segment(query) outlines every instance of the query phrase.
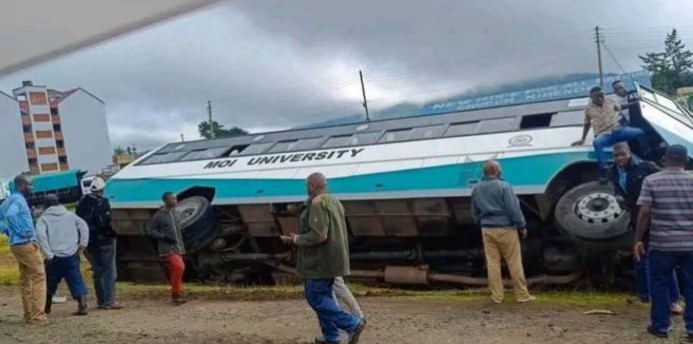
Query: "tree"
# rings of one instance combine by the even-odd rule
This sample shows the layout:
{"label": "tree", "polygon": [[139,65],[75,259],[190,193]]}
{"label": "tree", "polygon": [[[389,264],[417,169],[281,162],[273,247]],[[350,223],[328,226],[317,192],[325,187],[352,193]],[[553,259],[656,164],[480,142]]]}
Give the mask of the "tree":
{"label": "tree", "polygon": [[[247,131],[241,128],[235,126],[227,129],[222,125],[215,121],[212,121],[212,125],[214,134],[214,138],[221,138],[239,136],[247,135],[249,133]],[[210,129],[210,125],[208,121],[203,121],[198,124],[198,131],[201,137],[207,139],[211,139],[212,137]]]}
{"label": "tree", "polygon": [[124,154],[126,151],[123,147],[119,146],[115,148],[113,154],[115,156],[117,156],[121,154]]}
{"label": "tree", "polygon": [[638,56],[644,63],[643,67],[653,73],[652,81],[654,88],[661,90],[673,96],[679,87],[693,85],[693,78],[691,68],[693,68],[693,53],[689,50],[685,49],[685,45],[678,36],[677,30],[673,29],[671,33],[666,36],[665,43],[665,51],[658,53],[647,53],[643,56]]}

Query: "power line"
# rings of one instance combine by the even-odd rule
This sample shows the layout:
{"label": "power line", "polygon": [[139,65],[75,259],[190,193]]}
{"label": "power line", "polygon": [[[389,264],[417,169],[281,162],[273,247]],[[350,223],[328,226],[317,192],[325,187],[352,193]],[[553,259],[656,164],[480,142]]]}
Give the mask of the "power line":
{"label": "power line", "polygon": [[618,67],[624,74],[627,74],[626,70],[623,68],[616,58],[612,52],[609,48],[605,43],[603,40],[601,44],[602,44],[607,52],[614,62]]}

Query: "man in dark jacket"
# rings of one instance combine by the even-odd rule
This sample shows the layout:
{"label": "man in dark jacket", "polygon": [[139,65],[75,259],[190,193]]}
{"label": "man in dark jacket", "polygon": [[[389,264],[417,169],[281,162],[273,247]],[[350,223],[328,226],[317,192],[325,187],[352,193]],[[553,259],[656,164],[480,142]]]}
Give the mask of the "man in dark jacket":
{"label": "man in dark jacket", "polygon": [[[662,170],[653,162],[642,160],[632,155],[629,145],[625,142],[620,142],[613,146],[613,152],[615,165],[611,169],[609,176],[615,188],[615,193],[622,207],[630,211],[630,225],[633,229],[636,227],[638,210],[637,201],[641,192],[643,180],[648,176]],[[647,255],[643,255],[639,261],[635,261],[636,285],[637,297],[628,299],[630,303],[641,302],[646,303],[650,303],[650,290],[649,263]],[[669,286],[669,293],[670,307],[673,314],[682,314],[683,309],[679,303],[680,294],[675,273],[671,279]],[[645,246],[648,241],[645,237]]]}
{"label": "man in dark jacket", "polygon": [[121,305],[115,301],[116,263],[116,236],[112,225],[110,204],[107,198],[103,197],[105,182],[99,177],[94,178],[90,187],[90,194],[83,196],[77,205],[76,214],[89,224],[89,244],[85,253],[92,267],[98,309],[121,309]]}
{"label": "man in dark jacket", "polygon": [[297,267],[297,272],[304,281],[306,299],[318,317],[323,336],[318,343],[339,343],[340,338],[339,329],[349,333],[349,343],[354,344],[358,343],[360,335],[365,326],[365,322],[356,315],[349,314],[342,310],[336,302],[333,292],[334,278],[349,275],[349,253],[346,221],[342,204],[327,192],[327,185],[325,176],[320,173],[312,173],[306,181],[309,198],[309,206],[300,216],[300,234],[282,238],[285,242],[298,246]]}
{"label": "man in dark jacket", "polygon": [[157,247],[159,256],[165,260],[169,267],[170,271],[170,278],[172,302],[177,305],[184,304],[186,300],[182,293],[183,289],[182,281],[185,268],[183,257],[185,253],[185,249],[181,231],[181,225],[180,214],[177,208],[177,196],[171,192],[165,192],[162,197],[164,205],[153,217],[148,224],[148,234],[153,238],[157,240]]}

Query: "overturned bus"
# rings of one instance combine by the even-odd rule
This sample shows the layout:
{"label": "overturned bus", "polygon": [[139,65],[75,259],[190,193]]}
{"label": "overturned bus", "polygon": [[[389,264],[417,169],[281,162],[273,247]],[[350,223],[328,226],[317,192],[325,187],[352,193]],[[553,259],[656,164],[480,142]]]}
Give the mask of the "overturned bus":
{"label": "overturned bus", "polygon": [[[139,159],[109,179],[105,193],[112,200],[114,224],[119,237],[117,260],[121,278],[131,280],[157,280],[165,277],[156,253],[145,234],[146,223],[160,205],[163,191],[177,192],[183,217],[183,236],[187,248],[188,278],[217,281],[254,281],[266,283],[294,271],[294,255],[278,236],[298,232],[297,209],[306,198],[304,178],[316,170],[328,175],[330,191],[344,203],[349,232],[353,277],[397,284],[456,283],[470,285],[485,285],[485,270],[480,232],[471,219],[469,197],[473,187],[480,179],[483,162],[493,157],[503,165],[503,177],[514,187],[528,222],[529,236],[523,243],[523,261],[531,282],[570,283],[580,279],[590,259],[628,249],[632,238],[628,225],[629,217],[614,198],[612,185],[600,185],[592,145],[570,147],[581,135],[587,98],[561,100],[436,115],[374,121],[365,123],[255,134],[240,137],[168,144]],[[638,87],[629,106],[630,123],[646,131],[645,137],[631,144],[634,153],[645,159],[659,162],[667,145],[683,144],[693,153],[693,114],[670,99],[643,87]]]}

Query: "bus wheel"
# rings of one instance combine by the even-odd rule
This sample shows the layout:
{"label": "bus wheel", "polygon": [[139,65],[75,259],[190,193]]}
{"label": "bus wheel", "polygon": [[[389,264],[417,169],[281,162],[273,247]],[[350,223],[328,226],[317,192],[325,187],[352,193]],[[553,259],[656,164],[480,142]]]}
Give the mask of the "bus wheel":
{"label": "bus wheel", "polygon": [[576,244],[583,242],[605,241],[625,235],[628,231],[629,218],[628,213],[621,208],[613,194],[613,186],[609,184],[604,185],[597,182],[588,182],[579,185],[569,190],[559,199],[554,212],[555,219],[560,229],[577,239]]}
{"label": "bus wheel", "polygon": [[216,237],[216,232],[217,228],[215,215],[212,207],[210,203],[206,198],[199,196],[193,196],[179,201],[178,208],[181,215],[181,226],[183,239],[187,253],[193,253],[198,251],[210,244]]}

